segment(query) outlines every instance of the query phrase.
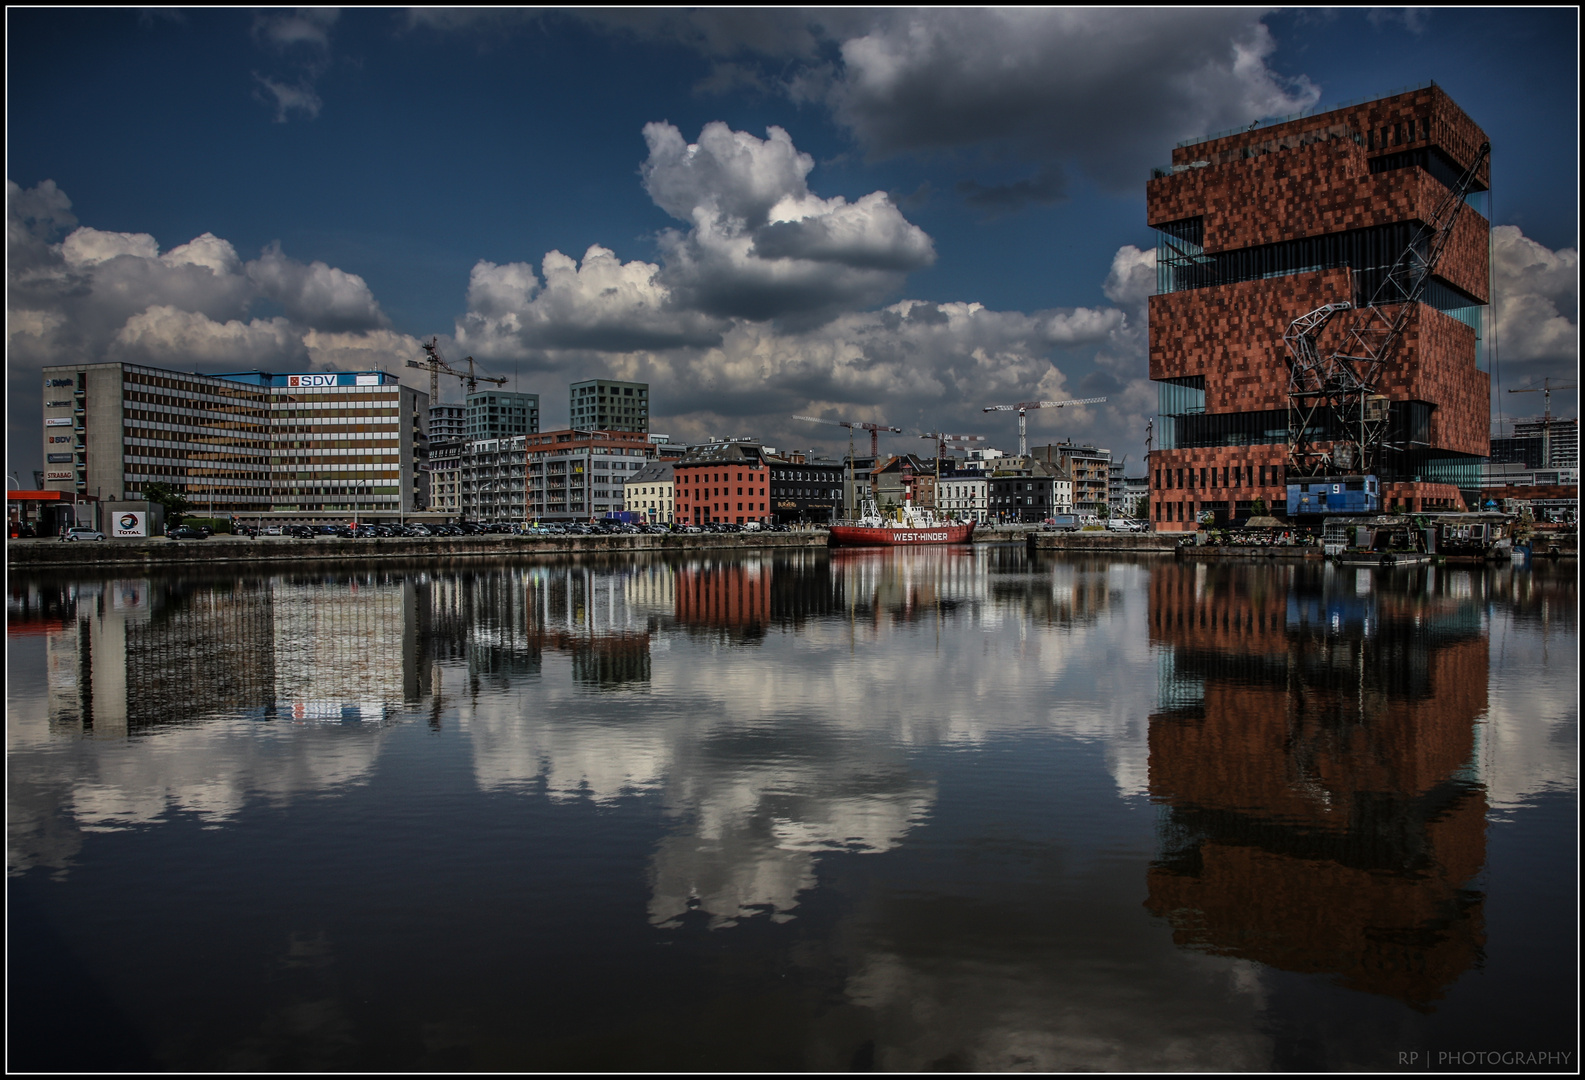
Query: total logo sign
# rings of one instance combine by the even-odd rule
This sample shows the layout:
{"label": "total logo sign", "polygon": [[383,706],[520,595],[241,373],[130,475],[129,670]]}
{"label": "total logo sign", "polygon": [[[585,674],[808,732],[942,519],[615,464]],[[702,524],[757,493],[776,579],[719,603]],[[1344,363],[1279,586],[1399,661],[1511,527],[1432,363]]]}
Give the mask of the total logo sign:
{"label": "total logo sign", "polygon": [[137,512],[129,511],[115,514],[113,522],[113,537],[145,537],[147,533],[147,512]]}

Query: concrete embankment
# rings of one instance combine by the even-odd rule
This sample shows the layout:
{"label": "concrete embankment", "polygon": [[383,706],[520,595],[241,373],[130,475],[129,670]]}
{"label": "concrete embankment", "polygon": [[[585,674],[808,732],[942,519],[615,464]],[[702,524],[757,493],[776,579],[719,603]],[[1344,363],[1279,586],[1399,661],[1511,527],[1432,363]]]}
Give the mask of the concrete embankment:
{"label": "concrete embankment", "polygon": [[1035,532],[1029,534],[1028,544],[1031,551],[1056,551],[1092,554],[1139,552],[1172,555],[1178,550],[1179,534],[1123,533],[1096,531],[1076,531],[1072,532]]}
{"label": "concrete embankment", "polygon": [[1179,556],[1188,559],[1224,559],[1229,558],[1298,560],[1309,559],[1322,560],[1325,556],[1323,548],[1318,545],[1277,545],[1255,546],[1233,545],[1189,545],[1180,549]]}
{"label": "concrete embankment", "polygon": [[623,534],[604,536],[529,537],[499,535],[422,539],[412,538],[366,539],[322,538],[311,540],[264,538],[253,540],[218,535],[202,541],[175,541],[164,539],[62,542],[54,540],[12,540],[7,543],[7,565],[11,571],[33,569],[172,567],[220,564],[301,564],[308,561],[395,560],[451,560],[459,558],[513,558],[650,551],[747,550],[825,548],[828,538],[825,532],[751,534]]}

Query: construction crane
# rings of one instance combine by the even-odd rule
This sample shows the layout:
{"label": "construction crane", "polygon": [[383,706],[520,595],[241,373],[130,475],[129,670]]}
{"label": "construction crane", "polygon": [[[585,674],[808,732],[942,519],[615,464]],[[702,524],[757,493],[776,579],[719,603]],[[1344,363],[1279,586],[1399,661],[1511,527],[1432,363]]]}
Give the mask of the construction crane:
{"label": "construction crane", "polygon": [[1101,403],[1107,401],[1105,397],[1086,398],[1059,402],[1051,401],[1038,401],[1024,402],[1013,405],[1001,405],[984,407],[983,412],[1002,411],[1014,411],[1018,412],[1019,432],[1019,456],[1027,456],[1026,425],[1026,411],[1031,409],[1048,408],[1059,408],[1069,406]]}
{"label": "construction crane", "polygon": [[936,440],[935,473],[936,490],[939,491],[941,459],[949,445],[954,449],[971,449],[971,444],[986,442],[985,437],[977,435],[957,435],[934,432],[916,432],[919,438]]}
{"label": "construction crane", "polygon": [[861,429],[869,431],[871,435],[871,454],[872,458],[878,457],[878,434],[883,431],[897,433],[902,433],[903,429],[876,423],[829,420],[818,417],[795,415],[793,419],[846,427],[850,432],[850,458],[852,450],[852,433],[854,429]]}
{"label": "construction crane", "polygon": [[441,371],[458,378],[466,387],[469,394],[475,393],[479,382],[492,383],[499,386],[509,381],[504,377],[493,377],[476,375],[473,356],[469,355],[464,361],[468,366],[466,374],[452,367],[443,357],[438,346],[438,338],[433,337],[421,346],[427,357],[424,361],[409,359],[406,366],[430,372],[430,406],[439,405],[438,378]]}
{"label": "construction crane", "polygon": [[848,428],[850,436],[848,463],[849,471],[848,490],[852,493],[855,505],[849,507],[850,516],[856,516],[857,491],[854,476],[854,429],[862,429],[870,431],[872,444],[871,453],[872,461],[878,458],[878,436],[881,431],[901,433],[903,429],[875,423],[830,420],[818,417],[795,415],[794,420],[819,423]]}
{"label": "construction crane", "polygon": [[[1373,473],[1383,448],[1407,451],[1408,446],[1389,447],[1385,444],[1391,424],[1390,401],[1377,391],[1383,371],[1393,362],[1407,326],[1452,235],[1455,223],[1490,151],[1490,143],[1482,143],[1473,161],[1398,255],[1364,306],[1342,301],[1326,304],[1292,321],[1284,335],[1289,369],[1288,408],[1288,472],[1302,476]],[[1322,357],[1316,341],[1333,317],[1352,308],[1356,313],[1346,331],[1342,347]]]}
{"label": "construction crane", "polygon": [[1543,379],[1543,386],[1511,389],[1507,392],[1514,393],[1543,392],[1544,398],[1542,468],[1548,468],[1552,466],[1550,431],[1551,420],[1550,395],[1555,390],[1577,389],[1578,383],[1565,383],[1553,386],[1549,377]]}

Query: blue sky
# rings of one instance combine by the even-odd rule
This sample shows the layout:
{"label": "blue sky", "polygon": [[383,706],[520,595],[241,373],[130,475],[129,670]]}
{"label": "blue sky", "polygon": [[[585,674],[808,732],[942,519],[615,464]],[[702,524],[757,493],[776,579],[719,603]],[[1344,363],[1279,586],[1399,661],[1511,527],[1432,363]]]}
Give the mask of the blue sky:
{"label": "blue sky", "polygon": [[[1098,441],[1138,465],[1154,394],[1145,376],[1144,300],[1151,279],[1152,237],[1144,222],[1144,179],[1181,138],[1435,79],[1492,137],[1496,270],[1503,388],[1572,376],[1577,367],[1578,27],[1574,9],[863,11],[440,12],[307,10],[138,12],[11,9],[8,13],[8,469],[39,468],[39,365],[124,358],[184,369],[402,367],[428,336],[541,394],[546,425],[565,422],[568,381],[599,373],[653,383],[656,428],[680,438],[757,434],[777,445],[846,449],[840,431],[791,421],[796,412],[974,433],[1014,446],[1014,422],[979,409],[1003,401],[1107,395],[1107,405],[1032,416],[1032,436]],[[1553,396],[1557,411],[1575,413],[1572,392]]]}

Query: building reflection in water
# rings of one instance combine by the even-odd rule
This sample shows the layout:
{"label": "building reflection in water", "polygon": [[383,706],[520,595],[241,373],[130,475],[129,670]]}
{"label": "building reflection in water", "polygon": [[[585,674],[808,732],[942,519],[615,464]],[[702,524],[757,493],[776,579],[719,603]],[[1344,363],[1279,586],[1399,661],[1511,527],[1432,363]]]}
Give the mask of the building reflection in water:
{"label": "building reflection in water", "polygon": [[772,560],[753,554],[693,557],[677,567],[674,587],[676,624],[688,631],[713,633],[744,644],[755,643],[763,638],[771,621]]}
{"label": "building reflection in water", "polygon": [[590,688],[611,689],[648,683],[651,678],[651,638],[657,619],[670,611],[674,589],[670,568],[651,563],[597,569],[581,562],[563,566],[530,570],[525,581],[530,641],[538,648],[568,654],[574,682]]}
{"label": "building reflection in water", "polygon": [[1069,627],[1090,624],[1112,604],[1117,590],[1109,583],[1109,571],[1117,560],[1064,559],[1046,566],[1031,566],[1021,550],[1009,545],[923,547],[914,549],[834,549],[830,554],[834,605],[841,612],[878,630],[882,625],[902,625],[927,619],[967,614],[989,628],[1013,618],[1035,627]]}
{"label": "building reflection in water", "polygon": [[1147,909],[1172,923],[1175,940],[1184,947],[1255,960],[1287,971],[1334,974],[1342,984],[1425,1007],[1483,956],[1482,895],[1470,884],[1485,863],[1485,793],[1477,778],[1477,722],[1488,707],[1485,572],[1426,568],[1393,571],[1294,565],[1261,567],[1174,563],[1157,568],[1150,585],[1150,634],[1159,657],[1160,708],[1149,724],[1149,791],[1163,809],[1160,856],[1149,869]]}
{"label": "building reflection in water", "polygon": [[416,581],[402,576],[342,574],[317,578],[300,576],[204,578],[192,574],[178,581],[141,578],[63,585],[45,625],[49,716],[54,731],[116,737],[221,715],[311,721],[376,720],[427,695],[426,673],[419,668],[417,642],[423,623]]}

